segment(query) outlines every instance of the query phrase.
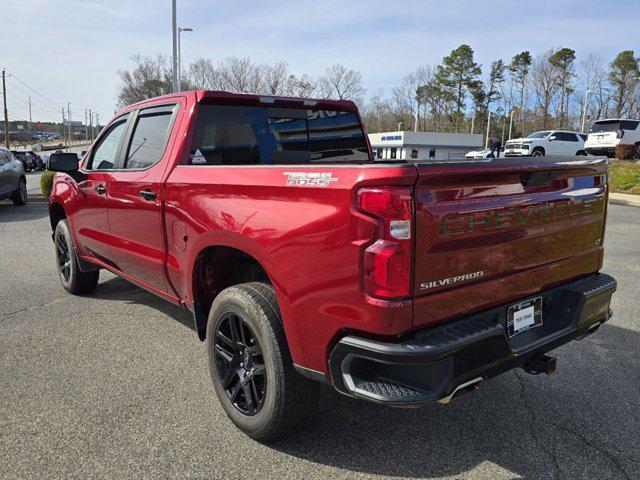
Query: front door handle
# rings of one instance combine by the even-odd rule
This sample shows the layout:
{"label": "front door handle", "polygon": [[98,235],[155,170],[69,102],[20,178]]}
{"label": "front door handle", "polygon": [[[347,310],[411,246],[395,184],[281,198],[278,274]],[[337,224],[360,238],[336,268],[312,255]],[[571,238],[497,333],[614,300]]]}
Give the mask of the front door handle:
{"label": "front door handle", "polygon": [[154,201],[157,197],[157,193],[148,189],[146,189],[139,192],[140,196],[144,199],[148,201]]}
{"label": "front door handle", "polygon": [[105,194],[107,190],[105,186],[103,185],[98,185],[94,187],[94,191],[101,195],[103,195]]}

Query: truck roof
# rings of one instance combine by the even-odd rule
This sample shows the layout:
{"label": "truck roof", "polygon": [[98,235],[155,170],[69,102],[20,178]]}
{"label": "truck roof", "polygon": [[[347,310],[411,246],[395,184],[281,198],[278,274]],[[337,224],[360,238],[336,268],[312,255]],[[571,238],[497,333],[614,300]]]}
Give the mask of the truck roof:
{"label": "truck roof", "polygon": [[191,91],[182,91],[148,99],[128,106],[121,110],[125,110],[152,101],[173,98],[183,96],[187,94],[194,94],[199,103],[253,104],[271,105],[295,107],[303,106],[312,107],[323,109],[335,109],[345,111],[357,111],[357,106],[353,101],[347,100],[322,99],[276,95],[252,93],[239,93],[224,91],[200,90],[195,90]]}

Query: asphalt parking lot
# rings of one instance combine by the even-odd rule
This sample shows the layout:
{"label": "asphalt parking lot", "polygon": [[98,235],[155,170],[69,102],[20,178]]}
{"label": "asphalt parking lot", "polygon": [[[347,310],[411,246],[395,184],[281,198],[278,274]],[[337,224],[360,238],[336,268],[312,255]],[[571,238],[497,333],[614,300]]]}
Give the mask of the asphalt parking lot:
{"label": "asphalt parking lot", "polygon": [[552,377],[510,372],[483,385],[480,390],[447,406],[436,405],[421,409],[397,410],[344,398],[326,387],[322,393],[318,415],[307,423],[304,431],[288,440],[265,446],[248,438],[230,424],[216,400],[208,375],[204,345],[197,340],[187,313],[104,271],[98,289],[89,297],[68,296],[58,282],[45,203],[34,203],[21,208],[0,201],[0,254],[3,261],[0,288],[0,479],[97,478],[389,478],[429,478],[628,479],[640,477],[640,327],[636,319],[640,288],[640,208],[611,205],[609,213],[605,270],[617,278],[620,285],[613,301],[614,318],[593,336],[557,349],[558,373]]}

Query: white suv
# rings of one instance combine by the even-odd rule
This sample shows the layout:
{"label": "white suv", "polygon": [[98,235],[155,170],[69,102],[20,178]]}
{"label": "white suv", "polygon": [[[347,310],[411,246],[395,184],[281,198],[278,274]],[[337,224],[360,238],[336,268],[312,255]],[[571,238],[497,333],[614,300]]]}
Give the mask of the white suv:
{"label": "white suv", "polygon": [[528,137],[508,140],[505,145],[505,156],[532,156],[536,157],[543,156],[565,156],[586,155],[584,146],[587,135],[576,132],[551,130],[553,131],[543,131],[532,133]]}
{"label": "white suv", "polygon": [[588,154],[614,156],[615,154],[615,148],[619,143],[640,145],[640,121],[631,119],[607,119],[596,121],[591,128],[585,145],[585,149]]}

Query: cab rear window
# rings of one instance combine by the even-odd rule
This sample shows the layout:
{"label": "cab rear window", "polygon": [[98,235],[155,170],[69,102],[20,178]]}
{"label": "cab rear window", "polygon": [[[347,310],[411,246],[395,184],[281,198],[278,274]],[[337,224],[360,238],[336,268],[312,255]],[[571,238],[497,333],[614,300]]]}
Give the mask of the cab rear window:
{"label": "cab rear window", "polygon": [[363,162],[370,161],[367,143],[360,123],[356,114],[351,112],[264,107],[202,105],[199,110],[189,160],[190,165],[231,165]]}

